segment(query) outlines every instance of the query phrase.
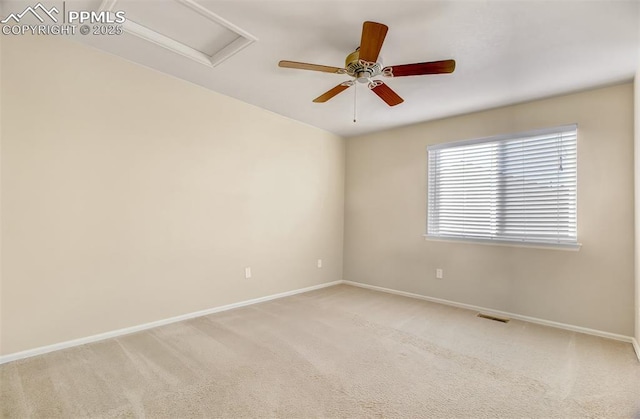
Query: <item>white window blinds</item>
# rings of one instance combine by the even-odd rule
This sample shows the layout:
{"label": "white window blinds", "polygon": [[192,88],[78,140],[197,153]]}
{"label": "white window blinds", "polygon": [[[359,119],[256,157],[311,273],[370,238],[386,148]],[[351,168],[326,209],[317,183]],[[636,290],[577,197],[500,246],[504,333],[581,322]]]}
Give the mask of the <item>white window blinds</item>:
{"label": "white window blinds", "polygon": [[428,147],[428,237],[501,242],[511,242],[572,247],[577,247],[577,125],[570,125],[551,129],[489,138],[436,145]]}

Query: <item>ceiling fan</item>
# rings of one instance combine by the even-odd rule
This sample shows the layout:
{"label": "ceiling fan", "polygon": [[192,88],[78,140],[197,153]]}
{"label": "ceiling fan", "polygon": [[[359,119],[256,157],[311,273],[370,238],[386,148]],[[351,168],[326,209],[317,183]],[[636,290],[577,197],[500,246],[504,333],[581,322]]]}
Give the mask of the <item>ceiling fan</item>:
{"label": "ceiling fan", "polygon": [[381,80],[376,80],[372,78],[381,75],[387,77],[398,77],[422,75],[452,73],[455,68],[455,60],[446,60],[399,65],[383,67],[379,55],[381,49],[388,30],[387,26],[378,22],[364,21],[360,46],[353,52],[346,57],[344,68],[335,67],[283,60],[279,62],[279,67],[308,70],[339,74],[346,74],[354,78],[338,85],[314,99],[313,102],[324,103],[355,84],[355,82],[364,83],[377,95],[390,106],[398,105],[404,101],[401,97]]}

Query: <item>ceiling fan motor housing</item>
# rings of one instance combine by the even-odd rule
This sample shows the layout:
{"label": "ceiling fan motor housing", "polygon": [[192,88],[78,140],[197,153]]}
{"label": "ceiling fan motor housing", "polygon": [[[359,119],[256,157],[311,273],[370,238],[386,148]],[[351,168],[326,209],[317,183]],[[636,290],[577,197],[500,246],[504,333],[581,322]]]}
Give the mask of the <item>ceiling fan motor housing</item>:
{"label": "ceiling fan motor housing", "polygon": [[359,50],[357,50],[348,55],[345,61],[345,68],[348,74],[354,77],[359,83],[368,83],[370,78],[380,75],[382,72],[383,67],[381,58],[379,57],[377,63],[370,63],[359,59]]}

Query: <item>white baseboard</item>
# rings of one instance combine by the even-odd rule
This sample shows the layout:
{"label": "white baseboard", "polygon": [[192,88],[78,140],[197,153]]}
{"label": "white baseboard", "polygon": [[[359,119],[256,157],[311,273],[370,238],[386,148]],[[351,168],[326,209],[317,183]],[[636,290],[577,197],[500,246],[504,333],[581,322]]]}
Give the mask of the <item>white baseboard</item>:
{"label": "white baseboard", "polygon": [[343,281],[334,281],[331,282],[262,297],[207,309],[130,327],[54,344],[5,355],[0,357],[0,364],[60,350],[129,334],[165,325],[215,313],[268,301],[315,290],[336,285],[343,283]]}
{"label": "white baseboard", "polygon": [[576,332],[602,337],[634,344],[634,347],[640,359],[640,349],[636,340],[632,337],[578,326],[536,318],[502,311],[495,310],[468,304],[407,292],[350,281],[343,281],[344,284],[409,297],[437,303],[481,312],[492,315],[514,319]]}
{"label": "white baseboard", "polygon": [[632,344],[639,362],[640,362],[640,345],[637,339],[636,338],[632,338]]}
{"label": "white baseboard", "polygon": [[361,283],[351,281],[341,280],[308,287],[212,308],[190,313],[152,322],[81,338],[0,356],[0,364],[77,346],[125,335],[185,320],[281,298],[336,285],[344,284],[437,303],[481,312],[489,314],[567,330],[616,340],[631,343],[640,362],[640,345],[636,339],[632,337],[556,322],[482,307],[433,297]]}

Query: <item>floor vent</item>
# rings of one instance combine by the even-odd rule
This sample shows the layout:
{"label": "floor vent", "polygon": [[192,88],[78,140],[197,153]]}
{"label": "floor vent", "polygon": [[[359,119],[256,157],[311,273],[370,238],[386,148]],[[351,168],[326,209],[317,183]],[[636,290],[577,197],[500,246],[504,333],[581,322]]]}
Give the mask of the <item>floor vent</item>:
{"label": "floor vent", "polygon": [[496,321],[504,323],[508,323],[510,319],[508,318],[503,318],[490,315],[481,313],[478,313],[477,316],[478,317]]}

